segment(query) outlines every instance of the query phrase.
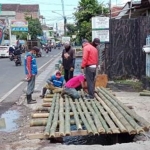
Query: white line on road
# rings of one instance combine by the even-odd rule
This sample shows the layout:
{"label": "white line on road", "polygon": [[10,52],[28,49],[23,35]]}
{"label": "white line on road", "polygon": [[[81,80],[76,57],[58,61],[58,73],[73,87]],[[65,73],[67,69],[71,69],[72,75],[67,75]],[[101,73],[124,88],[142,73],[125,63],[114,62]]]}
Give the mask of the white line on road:
{"label": "white line on road", "polygon": [[[12,89],[8,92],[2,97],[0,98],[0,102],[1,102],[5,99],[12,93],[21,85],[25,82],[22,81],[19,83]],[[49,63],[51,63],[49,62],[53,60],[51,58],[48,62],[41,66],[38,70],[39,71],[43,68]],[[56,55],[56,57],[59,56],[60,53]]]}

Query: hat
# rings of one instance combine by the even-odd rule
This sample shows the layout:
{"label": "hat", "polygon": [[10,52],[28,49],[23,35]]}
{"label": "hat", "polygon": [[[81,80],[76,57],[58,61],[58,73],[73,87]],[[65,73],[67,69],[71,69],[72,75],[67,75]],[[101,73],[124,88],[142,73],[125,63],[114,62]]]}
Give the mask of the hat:
{"label": "hat", "polygon": [[40,50],[37,46],[35,46],[31,48],[31,50],[35,50],[37,52],[41,51]]}
{"label": "hat", "polygon": [[83,39],[82,41],[82,45],[84,43],[86,43],[89,41],[87,39]]}
{"label": "hat", "polygon": [[100,39],[98,38],[94,38],[93,42],[97,44],[100,44]]}
{"label": "hat", "polygon": [[56,76],[61,76],[61,72],[59,71],[57,71],[56,74]]}

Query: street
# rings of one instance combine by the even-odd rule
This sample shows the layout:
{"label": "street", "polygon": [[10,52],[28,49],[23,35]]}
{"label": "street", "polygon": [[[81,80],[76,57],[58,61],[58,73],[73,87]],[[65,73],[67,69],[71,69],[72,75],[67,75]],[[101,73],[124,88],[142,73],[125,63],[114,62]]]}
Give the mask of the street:
{"label": "street", "polygon": [[[19,98],[22,95],[27,83],[21,80],[25,78],[24,69],[24,64],[23,66],[24,60],[24,55],[26,54],[22,54],[22,66],[15,66],[15,62],[14,61],[10,61],[9,58],[1,58],[0,61],[1,74],[0,79],[0,83],[1,87],[0,92],[0,115],[12,106]],[[54,48],[52,51],[47,54],[46,54],[44,50],[42,53],[43,56],[39,58],[37,58],[38,69],[40,68],[42,69],[45,65],[46,67],[46,63],[51,60],[62,51]],[[38,75],[41,73],[40,70]]]}

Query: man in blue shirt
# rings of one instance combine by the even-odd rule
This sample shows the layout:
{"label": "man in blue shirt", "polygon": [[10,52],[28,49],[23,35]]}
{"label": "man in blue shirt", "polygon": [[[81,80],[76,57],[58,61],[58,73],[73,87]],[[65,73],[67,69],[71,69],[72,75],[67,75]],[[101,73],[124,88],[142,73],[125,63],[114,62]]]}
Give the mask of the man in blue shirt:
{"label": "man in blue shirt", "polygon": [[42,95],[40,95],[41,98],[45,98],[44,97],[48,88],[52,93],[60,93],[63,89],[62,88],[64,80],[64,78],[61,74],[61,72],[57,71],[55,75],[51,76],[46,82],[48,83],[43,87],[42,91]]}
{"label": "man in blue shirt", "polygon": [[35,55],[37,51],[38,53],[39,49],[38,47],[33,47],[25,56],[24,62],[24,66],[26,77],[28,82],[26,95],[27,97],[27,103],[30,104],[37,103],[35,102],[37,101],[32,99],[32,95],[34,91],[35,83],[35,79],[38,72],[36,60]]}

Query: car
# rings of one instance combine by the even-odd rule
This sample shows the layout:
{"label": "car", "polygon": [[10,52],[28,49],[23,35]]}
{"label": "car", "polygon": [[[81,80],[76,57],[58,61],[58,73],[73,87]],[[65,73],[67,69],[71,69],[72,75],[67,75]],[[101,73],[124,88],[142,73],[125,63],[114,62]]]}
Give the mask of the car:
{"label": "car", "polygon": [[8,57],[9,59],[9,46],[0,46],[0,57]]}

